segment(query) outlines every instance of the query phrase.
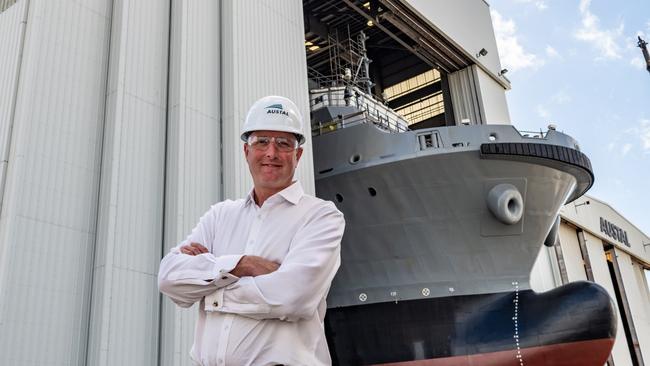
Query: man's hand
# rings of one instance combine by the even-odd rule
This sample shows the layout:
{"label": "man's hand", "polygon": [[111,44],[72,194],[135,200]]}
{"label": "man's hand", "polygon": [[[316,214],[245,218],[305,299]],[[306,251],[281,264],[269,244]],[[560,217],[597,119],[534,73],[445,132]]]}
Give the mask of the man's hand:
{"label": "man's hand", "polygon": [[250,276],[253,277],[267,274],[271,273],[275,271],[279,268],[280,264],[271,261],[258,256],[246,255],[241,258],[241,259],[237,265],[230,273],[238,277]]}
{"label": "man's hand", "polygon": [[191,243],[192,244],[182,246],[180,249],[181,253],[194,256],[209,252],[207,248],[199,243],[193,243],[195,242]]}

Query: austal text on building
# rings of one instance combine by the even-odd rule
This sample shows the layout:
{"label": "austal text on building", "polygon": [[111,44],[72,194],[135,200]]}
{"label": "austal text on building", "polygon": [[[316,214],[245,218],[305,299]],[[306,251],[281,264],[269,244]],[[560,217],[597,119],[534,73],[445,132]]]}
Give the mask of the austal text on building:
{"label": "austal text on building", "polygon": [[600,231],[602,232],[611,238],[620,242],[624,244],[629,247],[631,247],[628,240],[627,232],[615,225],[601,217],[600,218]]}

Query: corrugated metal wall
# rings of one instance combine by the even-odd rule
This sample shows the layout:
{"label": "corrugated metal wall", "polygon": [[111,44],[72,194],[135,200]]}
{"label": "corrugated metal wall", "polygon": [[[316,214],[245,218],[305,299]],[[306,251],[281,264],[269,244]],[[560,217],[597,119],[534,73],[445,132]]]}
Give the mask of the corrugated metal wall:
{"label": "corrugated metal wall", "polygon": [[[14,117],[20,62],[27,15],[27,1],[23,1],[18,4],[0,1],[0,155],[0,208],[5,184],[8,157],[11,145],[11,136]],[[3,258],[0,250],[0,265]],[[15,6],[8,8],[10,4]]]}
{"label": "corrugated metal wall", "polygon": [[[186,236],[208,207],[224,197],[234,198],[246,195],[251,185],[238,134],[249,105],[260,96],[277,93],[294,99],[308,122],[308,101],[301,1],[119,0],[55,1],[21,0],[0,15],[0,152],[6,151],[8,161],[0,221],[0,364],[54,365],[188,365],[196,309],[179,310],[167,299],[161,301],[155,284],[159,258]],[[307,192],[314,192],[310,137],[297,174]],[[21,46],[25,56],[20,62]]]}
{"label": "corrugated metal wall", "polygon": [[113,3],[109,68],[105,118],[98,226],[93,276],[92,308],[90,325],[88,365],[151,365],[157,363],[158,351],[159,295],[157,289],[157,271],[163,235],[163,208],[166,122],[169,19],[169,3],[157,0],[117,0]]}
{"label": "corrugated metal wall", "polygon": [[85,365],[93,254],[98,200],[108,47],[110,1],[105,0],[71,1],[22,1],[13,6],[30,4],[17,95],[17,102],[0,225],[0,241],[3,250],[1,288],[0,365]]}
{"label": "corrugated metal wall", "polygon": [[[224,198],[241,197],[250,190],[252,183],[243,155],[239,132],[249,106],[260,97],[273,94],[286,96],[297,104],[306,120],[310,120],[307,87],[306,56],[304,49],[304,27],[301,0],[271,0],[249,1],[225,0],[223,4],[222,68],[223,72],[223,100],[224,168]],[[296,174],[307,192],[314,192],[312,155],[311,150],[311,135],[308,122],[305,128],[307,144]]]}
{"label": "corrugated metal wall", "polygon": [[[165,216],[165,252],[185,238],[201,216],[210,206],[221,199],[220,102],[220,23],[219,2],[211,0],[197,0],[189,1],[173,0],[172,17],[170,80],[170,93],[168,107],[168,129]],[[189,309],[178,308],[168,299],[164,297],[162,307],[160,365],[191,365],[188,355],[193,340],[196,305]]]}

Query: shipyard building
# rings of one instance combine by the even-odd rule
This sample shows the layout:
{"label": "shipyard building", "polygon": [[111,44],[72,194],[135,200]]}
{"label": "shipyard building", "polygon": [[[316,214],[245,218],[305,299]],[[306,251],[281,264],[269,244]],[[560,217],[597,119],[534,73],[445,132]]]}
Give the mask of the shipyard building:
{"label": "shipyard building", "polygon": [[[156,275],[161,256],[183,239],[213,202],[245,196],[251,185],[238,134],[249,105],[264,95],[282,95],[294,100],[305,117],[321,102],[364,107],[364,118],[388,118],[391,129],[510,123],[505,93],[510,87],[499,60],[488,4],[482,0],[443,2],[419,0],[259,0],[178,0],[162,1],[122,0],[0,0],[0,283],[0,365],[188,365],[196,308],[180,309],[158,293]],[[610,207],[585,196],[563,208],[558,240],[541,251],[530,283],[542,291],[579,279],[599,282],[616,301],[620,324],[612,359],[616,366],[650,361],[650,317],[648,289],[642,271],[650,266],[645,246],[650,240]],[[296,175],[307,192],[316,192],[311,136],[325,132],[332,125],[318,125],[305,132],[308,141]],[[435,145],[439,135],[432,133],[420,137],[423,149]],[[350,87],[336,90],[328,87],[343,80]],[[364,94],[374,101],[365,104]]]}
{"label": "shipyard building", "polygon": [[573,281],[593,281],[604,287],[617,304],[617,336],[608,365],[642,365],[650,363],[650,295],[648,283],[648,275],[650,268],[650,238],[611,206],[593,197],[586,195],[564,206],[561,211],[561,221],[556,242],[551,247],[543,246],[531,276],[531,285],[537,291],[546,291]]}

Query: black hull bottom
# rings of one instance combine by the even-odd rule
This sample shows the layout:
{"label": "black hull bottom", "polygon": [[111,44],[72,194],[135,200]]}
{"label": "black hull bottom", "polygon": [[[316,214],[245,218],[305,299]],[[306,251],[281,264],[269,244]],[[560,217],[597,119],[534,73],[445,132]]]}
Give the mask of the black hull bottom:
{"label": "black hull bottom", "polygon": [[614,306],[605,290],[592,282],[574,282],[544,293],[536,293],[530,290],[511,292],[438,298],[327,309],[326,331],[334,365],[357,365],[380,364],[445,366],[450,365],[604,365],[611,350],[616,332],[616,320]]}

